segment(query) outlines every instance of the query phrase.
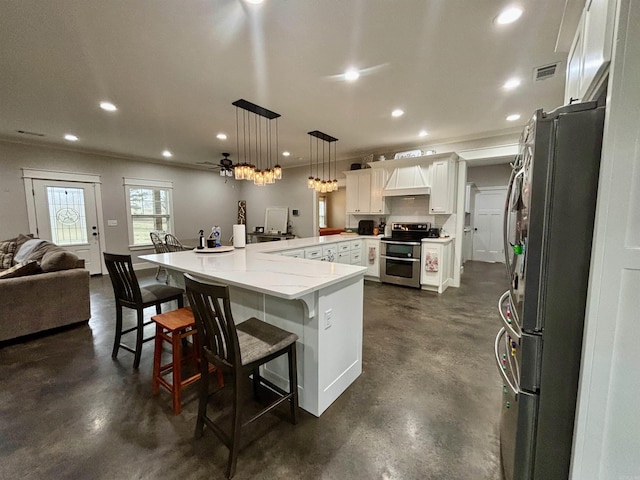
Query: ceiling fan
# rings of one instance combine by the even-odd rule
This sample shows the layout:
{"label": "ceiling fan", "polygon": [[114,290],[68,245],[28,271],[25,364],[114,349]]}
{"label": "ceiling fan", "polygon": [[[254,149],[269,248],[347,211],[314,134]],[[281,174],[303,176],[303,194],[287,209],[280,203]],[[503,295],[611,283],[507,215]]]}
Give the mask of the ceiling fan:
{"label": "ceiling fan", "polygon": [[233,162],[228,157],[231,155],[228,153],[222,153],[223,158],[219,160],[218,164],[211,162],[207,161],[201,162],[197,162],[197,164],[210,166],[214,169],[219,169],[220,176],[227,177],[233,177]]}

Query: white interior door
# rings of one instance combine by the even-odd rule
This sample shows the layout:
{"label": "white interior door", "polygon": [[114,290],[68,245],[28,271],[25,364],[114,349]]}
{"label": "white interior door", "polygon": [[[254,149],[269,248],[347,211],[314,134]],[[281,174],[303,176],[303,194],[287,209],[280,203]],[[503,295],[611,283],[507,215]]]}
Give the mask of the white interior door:
{"label": "white interior door", "polygon": [[71,251],[85,261],[85,268],[92,274],[102,274],[96,195],[94,183],[69,182],[54,180],[33,179],[33,192],[37,233],[39,237],[50,241]]}
{"label": "white interior door", "polygon": [[477,192],[475,198],[474,226],[473,243],[473,260],[477,261],[492,262],[504,262],[503,225],[504,208],[507,190],[503,188]]}

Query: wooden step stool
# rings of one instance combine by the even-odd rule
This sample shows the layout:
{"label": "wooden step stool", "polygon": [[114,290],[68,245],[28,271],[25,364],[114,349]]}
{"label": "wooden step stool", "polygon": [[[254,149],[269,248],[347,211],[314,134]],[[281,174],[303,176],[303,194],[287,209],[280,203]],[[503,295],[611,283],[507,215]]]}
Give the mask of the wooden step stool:
{"label": "wooden step stool", "polygon": [[[154,395],[158,394],[160,385],[164,387],[172,394],[173,402],[173,411],[177,416],[181,411],[181,389],[200,379],[201,375],[198,365],[199,361],[199,346],[194,316],[189,306],[165,313],[150,317],[156,324],[155,344],[152,389]],[[183,380],[181,376],[181,362],[192,359],[198,369],[197,373]],[[171,362],[165,365],[161,364],[163,341],[170,343],[172,350]],[[182,346],[183,340],[193,336],[193,348],[191,353],[182,358]],[[219,386],[223,385],[222,371],[218,371],[217,379]],[[172,383],[167,382],[164,377],[170,371],[172,375]],[[217,370],[213,365],[209,365],[209,372]]]}

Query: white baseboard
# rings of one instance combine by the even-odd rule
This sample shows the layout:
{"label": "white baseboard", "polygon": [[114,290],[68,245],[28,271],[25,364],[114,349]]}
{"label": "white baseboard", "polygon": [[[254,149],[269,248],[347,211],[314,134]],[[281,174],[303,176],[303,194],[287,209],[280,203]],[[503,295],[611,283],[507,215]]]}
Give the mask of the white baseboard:
{"label": "white baseboard", "polygon": [[157,265],[149,262],[141,262],[137,263],[134,263],[133,266],[134,271],[140,270],[144,270],[148,269],[157,268]]}

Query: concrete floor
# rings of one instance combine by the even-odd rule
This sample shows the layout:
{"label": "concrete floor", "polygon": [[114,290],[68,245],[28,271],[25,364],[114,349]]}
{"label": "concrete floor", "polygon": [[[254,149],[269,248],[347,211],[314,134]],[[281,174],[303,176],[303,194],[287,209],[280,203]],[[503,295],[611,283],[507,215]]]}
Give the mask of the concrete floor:
{"label": "concrete floor", "polygon": [[[263,418],[246,436],[238,462],[236,479],[379,479],[496,480],[500,478],[498,427],[502,387],[493,359],[493,341],[499,327],[495,305],[506,284],[503,264],[466,263],[462,287],[438,294],[370,282],[365,283],[363,374],[319,419],[301,410],[299,425],[294,426],[287,421],[287,406]],[[133,356],[122,349],[116,362],[111,359],[114,323],[113,295],[108,277],[91,279],[92,318],[88,324],[0,349],[0,479],[223,479],[228,451],[210,431],[197,441],[193,436],[197,406],[195,385],[187,389],[182,413],[174,417],[168,392],[151,396],[152,343],[145,344],[139,372],[132,369]],[[154,280],[149,269],[140,275],[144,280]]]}

